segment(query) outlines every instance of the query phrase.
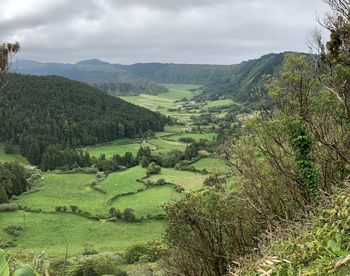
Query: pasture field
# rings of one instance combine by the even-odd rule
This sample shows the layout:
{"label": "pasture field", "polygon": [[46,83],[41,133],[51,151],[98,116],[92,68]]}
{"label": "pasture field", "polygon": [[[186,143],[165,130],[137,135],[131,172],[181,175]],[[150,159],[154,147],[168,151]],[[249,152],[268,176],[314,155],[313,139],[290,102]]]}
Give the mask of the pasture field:
{"label": "pasture field", "polygon": [[208,172],[213,173],[229,173],[231,172],[230,168],[221,160],[216,158],[207,157],[209,158],[203,158],[199,160],[192,164],[191,165],[195,167],[197,170],[201,170],[206,169]]}
{"label": "pasture field", "polygon": [[7,162],[16,161],[24,165],[29,165],[29,163],[27,159],[21,155],[19,154],[6,154],[3,147],[0,144],[0,163],[3,162]]}
{"label": "pasture field", "polygon": [[197,190],[201,188],[202,188],[202,184],[206,176],[198,173],[194,173],[189,171],[184,171],[178,170],[171,168],[162,168],[161,173],[156,175],[153,175],[146,179],[148,179],[153,181],[157,181],[159,179],[163,178],[168,182],[170,182],[174,184],[182,186],[186,190],[188,191],[193,190]]}
{"label": "pasture field", "polygon": [[146,174],[146,170],[140,166],[136,166],[127,170],[110,174],[99,186],[105,191],[106,191],[109,196],[120,194],[124,194],[130,192],[135,192],[140,189],[146,187],[143,183],[136,181],[136,180],[145,176]]}
{"label": "pasture field", "polygon": [[123,155],[127,152],[131,152],[134,155],[136,155],[138,151],[141,146],[150,146],[152,149],[152,146],[145,142],[140,140],[141,139],[133,139],[126,138],[122,139],[116,140],[115,141],[90,147],[86,149],[89,153],[91,156],[95,156],[97,158],[103,153],[105,154],[107,159],[111,157],[115,154]]}
{"label": "pasture field", "polygon": [[42,252],[48,253],[50,257],[63,257],[65,254],[67,244],[69,257],[82,254],[84,243],[91,243],[94,249],[100,252],[123,251],[128,247],[137,243],[143,243],[155,239],[160,238],[164,225],[163,221],[150,220],[146,222],[136,223],[110,222],[96,221],[70,214],[55,214],[33,213],[19,211],[15,212],[4,212],[0,213],[0,239],[9,240],[12,238],[2,229],[9,225],[23,226],[21,233],[16,242],[17,246],[7,250],[14,251],[31,250],[38,254]]}
{"label": "pasture field", "polygon": [[171,141],[159,138],[157,139],[151,139],[147,142],[151,145],[152,145],[156,152],[166,152],[174,150],[185,150],[187,144],[185,143],[175,141]]}
{"label": "pasture field", "polygon": [[143,217],[141,216],[164,214],[162,207],[165,203],[179,199],[183,195],[175,191],[174,187],[167,185],[163,186],[157,186],[153,187],[141,192],[131,195],[120,197],[113,201],[112,206],[118,209],[123,210],[126,208],[131,208],[134,210],[136,217]]}
{"label": "pasture field", "polygon": [[216,133],[179,133],[171,136],[167,136],[166,139],[169,140],[173,141],[177,141],[181,138],[191,138],[197,141],[198,141],[201,139],[214,140],[212,139],[216,138]]}
{"label": "pasture field", "polygon": [[109,196],[97,192],[90,187],[90,185],[95,179],[95,175],[91,174],[65,174],[45,173],[41,182],[41,186],[38,192],[20,196],[16,202],[19,205],[51,212],[54,211],[56,206],[66,206],[75,205],[84,211],[87,211],[94,214],[108,213],[104,206]]}

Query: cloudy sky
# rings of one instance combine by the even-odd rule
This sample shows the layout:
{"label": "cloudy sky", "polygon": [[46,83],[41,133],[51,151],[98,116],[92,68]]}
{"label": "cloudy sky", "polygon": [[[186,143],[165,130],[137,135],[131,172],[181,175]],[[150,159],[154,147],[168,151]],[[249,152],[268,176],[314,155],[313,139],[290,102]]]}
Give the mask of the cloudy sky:
{"label": "cloudy sky", "polygon": [[0,36],[2,41],[19,41],[23,49],[17,58],[43,61],[74,62],[84,59],[97,58],[114,63],[157,62],[228,64],[236,63],[272,52],[279,52],[287,50],[300,51],[308,51],[308,36],[317,26],[316,19],[317,15],[322,16],[328,9],[322,0],[9,0],[0,0]]}

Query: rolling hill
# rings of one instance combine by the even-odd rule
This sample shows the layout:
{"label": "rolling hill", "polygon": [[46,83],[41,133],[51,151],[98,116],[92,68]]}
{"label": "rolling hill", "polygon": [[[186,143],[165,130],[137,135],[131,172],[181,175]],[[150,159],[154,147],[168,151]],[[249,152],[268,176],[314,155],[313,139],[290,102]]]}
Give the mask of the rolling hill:
{"label": "rolling hill", "polygon": [[162,131],[167,120],[164,116],[141,107],[136,106],[114,97],[107,95],[100,90],[83,83],[56,76],[40,76],[10,75],[8,84],[0,92],[0,141],[19,145],[22,153],[27,157],[35,155],[37,161],[49,145],[59,145],[63,147],[76,147],[111,141],[118,138],[127,137],[134,137],[148,130],[157,131]]}

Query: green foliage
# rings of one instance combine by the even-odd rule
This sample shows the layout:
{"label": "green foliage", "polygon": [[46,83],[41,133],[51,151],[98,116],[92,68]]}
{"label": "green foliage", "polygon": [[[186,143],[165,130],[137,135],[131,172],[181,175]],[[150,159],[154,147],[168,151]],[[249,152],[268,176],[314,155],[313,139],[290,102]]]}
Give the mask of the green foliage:
{"label": "green foliage", "polygon": [[157,164],[153,162],[149,164],[147,168],[147,172],[146,172],[148,176],[150,175],[159,174],[161,171],[161,167],[157,165],[155,165]]}
{"label": "green foliage", "polygon": [[35,273],[31,266],[29,265],[23,265],[22,267],[15,271],[14,276],[37,276],[40,274]]}
{"label": "green foliage", "polygon": [[151,241],[151,242],[144,244],[137,244],[130,247],[125,251],[124,255],[125,261],[126,259],[127,264],[133,264],[142,260],[142,261],[147,262],[154,262],[158,260],[164,256],[166,252],[166,249],[164,244],[158,241]]}
{"label": "green foliage", "polygon": [[263,257],[255,258],[250,262],[246,264],[245,269],[240,270],[238,275],[249,275],[260,269],[266,271],[270,271],[270,275],[348,275],[343,273],[350,270],[349,261],[349,257],[350,252],[349,247],[350,241],[348,233],[350,226],[349,216],[350,212],[350,200],[348,188],[346,190],[332,199],[329,206],[323,210],[319,210],[315,216],[310,218],[304,229],[297,224],[294,231],[272,241],[263,253]]}
{"label": "green foliage", "polygon": [[29,184],[27,180],[28,175],[24,167],[20,165],[20,164],[16,162],[11,162],[13,163],[8,163],[0,164],[0,204],[6,202],[13,196],[17,196],[21,194],[29,189]]}
{"label": "green foliage", "polygon": [[123,276],[127,276],[126,272],[119,268],[120,267],[107,257],[103,256],[98,256],[94,257],[90,257],[81,259],[71,264],[68,264],[64,275],[71,276],[89,276],[110,275]]}
{"label": "green foliage", "polygon": [[318,173],[314,165],[314,161],[311,156],[312,152],[312,140],[305,127],[302,122],[300,120],[289,123],[289,130],[291,134],[291,138],[290,143],[292,147],[295,154],[295,161],[299,171],[299,176],[300,180],[306,187],[306,189],[309,194],[311,198],[310,201],[316,200],[320,192],[319,187],[318,177]]}
{"label": "green foliage", "polygon": [[8,276],[10,275],[9,266],[6,259],[6,255],[4,250],[0,249],[0,275],[3,276]]}
{"label": "green foliage", "polygon": [[[0,275],[3,276],[10,276],[10,268],[8,263],[6,259],[6,255],[4,250],[0,249]],[[26,264],[22,264],[21,267],[14,272],[14,276],[38,276],[39,274],[35,272],[31,266]]]}
{"label": "green foliage", "polygon": [[72,169],[76,169],[80,167],[88,167],[92,165],[91,157],[88,152],[78,151],[70,149],[62,149],[56,146],[49,146],[43,154],[41,158],[40,167],[43,171],[59,169],[67,170]]}

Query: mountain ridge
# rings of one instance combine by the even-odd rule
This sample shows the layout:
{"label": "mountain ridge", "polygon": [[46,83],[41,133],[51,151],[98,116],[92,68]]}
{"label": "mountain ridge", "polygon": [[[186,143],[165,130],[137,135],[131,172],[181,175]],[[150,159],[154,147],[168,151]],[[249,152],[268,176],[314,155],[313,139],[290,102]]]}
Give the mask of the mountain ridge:
{"label": "mountain ridge", "polygon": [[19,61],[15,71],[18,73],[34,75],[57,75],[76,80],[94,84],[103,81],[121,81],[125,82],[140,81],[151,81],[161,83],[177,83],[196,84],[205,86],[202,96],[203,99],[232,98],[238,101],[253,101],[251,93],[255,88],[262,89],[262,76],[266,74],[270,74],[274,75],[278,73],[283,63],[285,53],[305,54],[304,53],[288,52],[272,53],[261,56],[260,58],[247,60],[238,64],[226,65],[194,64],[156,63],[137,63],[129,65],[115,64],[110,63],[97,59],[83,60],[74,64],[68,63],[43,63],[27,60]]}

